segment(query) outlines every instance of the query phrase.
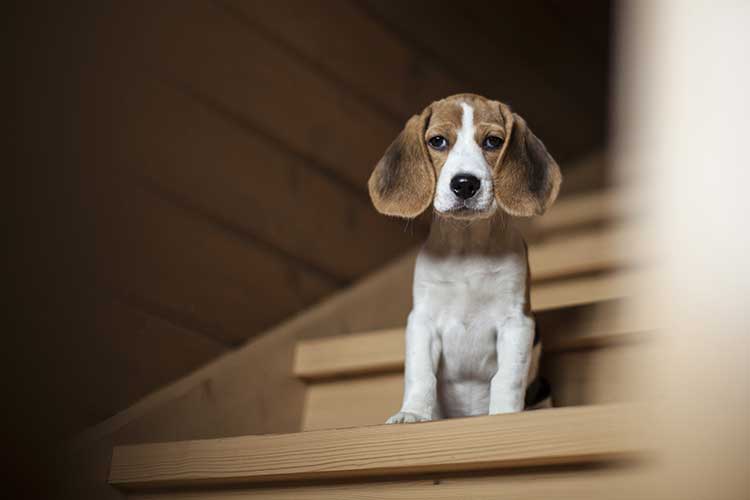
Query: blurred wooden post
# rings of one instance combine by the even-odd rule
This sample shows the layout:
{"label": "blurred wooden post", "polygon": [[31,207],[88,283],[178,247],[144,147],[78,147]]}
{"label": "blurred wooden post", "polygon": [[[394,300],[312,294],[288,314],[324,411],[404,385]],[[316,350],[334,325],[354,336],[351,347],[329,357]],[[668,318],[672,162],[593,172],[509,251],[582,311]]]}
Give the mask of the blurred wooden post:
{"label": "blurred wooden post", "polygon": [[740,499],[750,496],[750,352],[749,331],[750,265],[748,258],[748,219],[750,215],[750,168],[747,151],[750,122],[748,95],[750,88],[750,4],[743,1],[693,1],[625,2],[621,4],[615,83],[616,114],[614,136],[615,163],[620,175],[636,185],[629,203],[645,204],[649,217],[642,222],[640,249],[649,255],[660,255],[655,273],[643,289],[640,307],[625,314],[644,314],[658,318],[665,327],[649,364],[631,368],[638,391],[649,399],[652,418],[644,418],[644,431],[652,432],[665,460],[657,462],[653,483],[643,483],[645,496],[656,498]]}

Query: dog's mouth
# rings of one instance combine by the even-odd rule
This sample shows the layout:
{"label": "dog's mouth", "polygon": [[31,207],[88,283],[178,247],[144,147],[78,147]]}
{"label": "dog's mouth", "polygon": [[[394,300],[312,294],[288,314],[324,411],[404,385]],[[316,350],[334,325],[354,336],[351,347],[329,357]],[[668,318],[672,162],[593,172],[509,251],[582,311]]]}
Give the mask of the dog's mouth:
{"label": "dog's mouth", "polygon": [[461,206],[458,206],[445,211],[436,211],[439,215],[451,218],[464,220],[471,219],[478,219],[490,217],[495,212],[494,205],[487,208],[478,208],[465,205]]}

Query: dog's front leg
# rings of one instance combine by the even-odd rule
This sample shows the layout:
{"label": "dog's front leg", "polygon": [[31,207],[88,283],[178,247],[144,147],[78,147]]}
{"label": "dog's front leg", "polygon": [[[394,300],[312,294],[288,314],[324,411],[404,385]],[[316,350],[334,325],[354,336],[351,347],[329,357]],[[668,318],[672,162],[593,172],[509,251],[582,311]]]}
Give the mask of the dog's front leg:
{"label": "dog's front leg", "polygon": [[528,373],[533,345],[534,329],[534,319],[522,314],[510,318],[498,327],[496,344],[498,370],[491,380],[489,414],[518,412],[524,410],[524,403]]}
{"label": "dog's front leg", "polygon": [[429,319],[416,314],[412,311],[408,319],[406,332],[404,399],[401,410],[386,421],[387,424],[398,423],[407,423],[431,420],[436,417],[437,407],[437,382],[436,373],[441,351],[441,343],[430,323]]}

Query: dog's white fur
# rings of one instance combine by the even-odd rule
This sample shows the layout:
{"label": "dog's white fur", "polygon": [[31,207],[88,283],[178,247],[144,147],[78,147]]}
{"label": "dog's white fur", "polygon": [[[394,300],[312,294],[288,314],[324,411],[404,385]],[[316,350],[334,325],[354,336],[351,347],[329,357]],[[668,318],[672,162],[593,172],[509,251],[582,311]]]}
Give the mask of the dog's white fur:
{"label": "dog's white fur", "polygon": [[[492,184],[492,171],[475,140],[472,106],[462,102],[462,125],[437,182],[434,204],[436,214],[428,240],[417,257],[413,288],[414,306],[408,318],[406,333],[405,382],[403,403],[400,411],[388,419],[387,423],[415,422],[440,418],[523,411],[527,380],[536,367],[531,365],[534,323],[527,306],[527,259],[525,243],[508,215],[497,209]],[[450,180],[457,174],[471,174],[481,180],[480,191],[467,201],[459,199],[450,189]],[[468,209],[476,215],[469,219],[452,218],[451,212]]]}

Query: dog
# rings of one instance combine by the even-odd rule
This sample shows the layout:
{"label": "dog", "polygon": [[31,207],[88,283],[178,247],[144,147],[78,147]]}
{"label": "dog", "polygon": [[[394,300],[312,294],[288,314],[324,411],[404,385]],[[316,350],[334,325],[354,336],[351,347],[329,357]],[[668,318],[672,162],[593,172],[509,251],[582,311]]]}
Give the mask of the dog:
{"label": "dog", "polygon": [[513,224],[513,218],[540,215],[556,200],[562,179],[560,168],[523,119],[505,104],[474,94],[457,94],[428,105],[420,114],[411,117],[373,170],[368,185],[371,200],[380,214],[413,219],[432,205],[433,219],[428,238],[417,256],[413,285],[413,307],[406,322],[405,379],[402,408],[385,423],[410,423],[445,418],[506,413],[550,405],[549,385],[537,375],[541,348],[530,306],[530,278],[526,242]]}

